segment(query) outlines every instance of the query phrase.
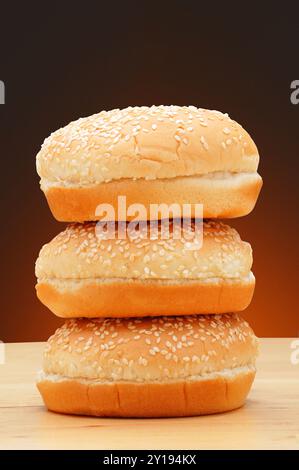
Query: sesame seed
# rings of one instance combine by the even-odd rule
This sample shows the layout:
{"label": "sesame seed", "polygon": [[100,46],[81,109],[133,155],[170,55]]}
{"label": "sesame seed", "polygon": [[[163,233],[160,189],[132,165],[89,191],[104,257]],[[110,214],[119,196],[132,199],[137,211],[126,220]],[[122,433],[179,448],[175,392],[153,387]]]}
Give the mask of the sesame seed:
{"label": "sesame seed", "polygon": [[208,150],[209,148],[209,147],[203,135],[202,137],[201,135],[200,140],[200,141],[205,150]]}

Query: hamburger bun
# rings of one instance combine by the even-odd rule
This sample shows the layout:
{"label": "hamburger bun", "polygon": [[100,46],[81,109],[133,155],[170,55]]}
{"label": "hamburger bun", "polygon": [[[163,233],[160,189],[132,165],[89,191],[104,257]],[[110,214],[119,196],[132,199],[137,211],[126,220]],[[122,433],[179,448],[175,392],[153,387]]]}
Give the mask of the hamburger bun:
{"label": "hamburger bun", "polygon": [[140,231],[138,237],[132,227],[128,224],[125,239],[110,239],[109,234],[98,234],[96,222],[71,225],[42,248],[36,263],[37,296],[52,312],[61,317],[118,317],[223,313],[230,311],[240,311],[246,308],[250,302],[254,291],[255,279],[251,271],[252,261],[252,252],[250,244],[242,241],[236,230],[219,222],[209,221],[203,223],[203,239],[201,247],[198,232],[192,232],[195,236],[191,243],[186,235],[194,228],[184,230],[181,238],[175,238],[176,231],[173,224],[170,225],[169,239],[162,239],[163,231],[160,227],[157,237],[153,237],[147,224]]}
{"label": "hamburger bun", "polygon": [[164,317],[140,319],[69,319],[49,340],[44,354],[43,369],[36,384],[48,409],[55,412],[87,415],[117,417],[156,417],[189,416],[222,412],[234,409],[242,406],[249,391],[255,375],[255,360],[258,348],[257,340],[248,324],[236,314],[211,316]]}
{"label": "hamburger bun", "polygon": [[[118,212],[118,195],[125,195],[128,206],[138,203],[145,207],[147,214],[140,219],[150,219],[150,204],[178,204],[172,216],[181,218],[183,204],[192,204],[192,216],[195,216],[194,204],[203,203],[203,217],[208,218],[232,218],[248,214],[254,207],[263,181],[257,172],[259,157],[257,148],[250,136],[239,124],[220,112],[202,109],[191,106],[144,106],[106,111],[73,122],[51,134],[45,141],[37,157],[37,170],[40,177],[41,188],[45,194],[54,217],[61,221],[85,221],[100,220],[95,208],[101,203],[110,204]],[[133,215],[121,213],[118,220],[132,220]]]}

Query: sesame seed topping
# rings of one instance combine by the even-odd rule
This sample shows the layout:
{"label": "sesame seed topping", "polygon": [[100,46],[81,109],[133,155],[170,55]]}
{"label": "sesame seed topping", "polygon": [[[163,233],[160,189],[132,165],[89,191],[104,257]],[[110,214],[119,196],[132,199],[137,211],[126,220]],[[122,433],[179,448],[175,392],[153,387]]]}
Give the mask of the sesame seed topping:
{"label": "sesame seed topping", "polygon": [[[165,178],[170,163],[174,176],[182,176],[190,174],[190,167],[181,160],[186,158],[186,152],[181,152],[181,144],[186,145],[191,144],[202,146],[204,150],[209,151],[207,139],[211,132],[208,128],[212,125],[218,135],[231,135],[231,140],[239,149],[240,165],[244,164],[242,152],[251,142],[249,137],[242,131],[240,126],[225,114],[212,110],[207,110],[191,106],[142,106],[104,111],[85,118],[81,118],[54,132],[45,140],[37,157],[37,168],[42,179],[61,184],[66,183],[86,185],[126,178]],[[165,134],[165,153],[153,150],[153,158],[149,156],[143,160],[144,151],[148,146],[148,139],[157,139],[152,137],[159,127],[161,134]],[[134,165],[130,166],[130,173],[125,174],[125,166],[119,163],[129,155],[139,163],[134,170]],[[202,160],[200,152],[195,152],[192,158],[195,172],[199,172],[202,167]],[[223,170],[220,162],[219,172]],[[179,144],[173,146],[173,140]],[[193,157],[198,154],[198,161]],[[240,141],[244,141],[244,147]]]}
{"label": "sesame seed topping", "polygon": [[[250,246],[242,241],[236,231],[230,227],[219,222],[206,221],[203,225],[203,246],[212,238],[215,243],[215,249],[206,254],[203,250],[189,250],[190,240],[183,238],[195,230],[193,225],[183,232],[184,236],[174,240],[175,228],[170,222],[169,231],[170,239],[163,239],[163,228],[159,227],[156,237],[150,238],[148,224],[137,234],[128,224],[126,239],[108,239],[102,234],[98,235],[96,228],[96,223],[74,224],[70,225],[42,249],[36,265],[36,272],[38,279],[52,278],[85,280],[89,278],[91,264],[96,278],[143,279],[198,279],[203,280],[217,277],[234,279],[248,275],[248,259],[251,255]],[[53,273],[53,258],[63,256],[61,246],[73,260],[69,267],[64,262],[62,272],[56,262],[57,271]],[[113,258],[117,259],[117,263],[112,262]],[[216,245],[220,246],[221,252]]]}
{"label": "sesame seed topping", "polygon": [[130,381],[159,380],[166,376],[174,380],[176,374],[181,377],[197,376],[227,368],[241,367],[254,364],[254,358],[257,353],[257,340],[247,322],[236,314],[225,314],[221,315],[198,315],[179,317],[156,317],[125,319],[100,318],[94,319],[70,319],[48,340],[44,357],[44,369],[45,373],[108,381],[132,380]]}

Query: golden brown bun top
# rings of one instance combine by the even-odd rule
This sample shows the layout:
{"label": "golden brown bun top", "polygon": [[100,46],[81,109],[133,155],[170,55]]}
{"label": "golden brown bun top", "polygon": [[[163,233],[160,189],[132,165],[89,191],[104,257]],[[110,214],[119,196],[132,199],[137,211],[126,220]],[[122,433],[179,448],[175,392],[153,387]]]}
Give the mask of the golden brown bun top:
{"label": "golden brown bun top", "polygon": [[45,140],[37,157],[37,170],[43,182],[43,188],[50,184],[82,186],[126,178],[143,178],[150,179],[207,174],[213,172],[257,172],[259,157],[257,148],[250,136],[239,124],[220,112],[188,106],[142,106],[101,112],[85,118],[81,118],[54,132]]}
{"label": "golden brown bun top", "polygon": [[237,278],[249,275],[252,264],[252,252],[250,244],[241,240],[237,231],[229,226],[217,221],[206,221],[203,225],[203,241],[202,246],[196,242],[200,243],[200,235],[191,240],[187,237],[194,228],[187,226],[184,231],[180,232],[183,236],[177,239],[173,236],[181,227],[174,228],[170,223],[169,239],[162,239],[167,233],[160,229],[156,238],[150,231],[148,223],[140,232],[138,237],[132,225],[127,225],[127,235],[125,239],[108,239],[105,234],[96,233],[96,223],[72,224],[42,248],[36,263],[36,274],[39,279],[92,279],[97,278],[174,279]]}
{"label": "golden brown bun top", "polygon": [[118,381],[120,380],[147,381],[175,379],[201,375],[254,364],[258,348],[257,339],[248,324],[236,314],[227,314],[223,315],[213,315],[135,319],[118,319],[68,320],[49,340],[45,351],[43,368],[45,373],[69,377]]}

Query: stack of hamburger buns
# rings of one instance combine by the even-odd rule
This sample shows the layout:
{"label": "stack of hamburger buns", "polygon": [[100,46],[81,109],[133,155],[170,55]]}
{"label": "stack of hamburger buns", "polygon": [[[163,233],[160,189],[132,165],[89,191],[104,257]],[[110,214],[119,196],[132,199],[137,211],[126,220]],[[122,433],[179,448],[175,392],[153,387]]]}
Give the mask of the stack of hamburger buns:
{"label": "stack of hamburger buns", "polygon": [[[36,263],[37,297],[57,316],[67,319],[48,341],[44,354],[43,366],[37,385],[48,409],[56,412],[104,416],[137,417],[188,416],[232,410],[243,405],[255,375],[255,361],[258,345],[253,331],[238,313],[250,304],[256,281],[252,272],[252,251],[249,243],[242,241],[236,230],[217,219],[245,216],[253,209],[263,182],[257,171],[259,156],[254,142],[245,130],[225,114],[189,106],[152,106],[106,111],[72,122],[46,139],[37,157],[37,169],[43,190],[55,219],[70,223],[65,230],[42,248]],[[157,211],[155,221],[151,215],[152,204],[172,207],[165,237],[163,211]],[[182,223],[185,205],[192,220],[177,236],[178,221]],[[202,204],[202,229],[197,231],[197,204]],[[127,211],[120,210],[120,197],[125,198]],[[106,219],[99,206],[106,208]],[[153,222],[157,229],[152,231]]]}

